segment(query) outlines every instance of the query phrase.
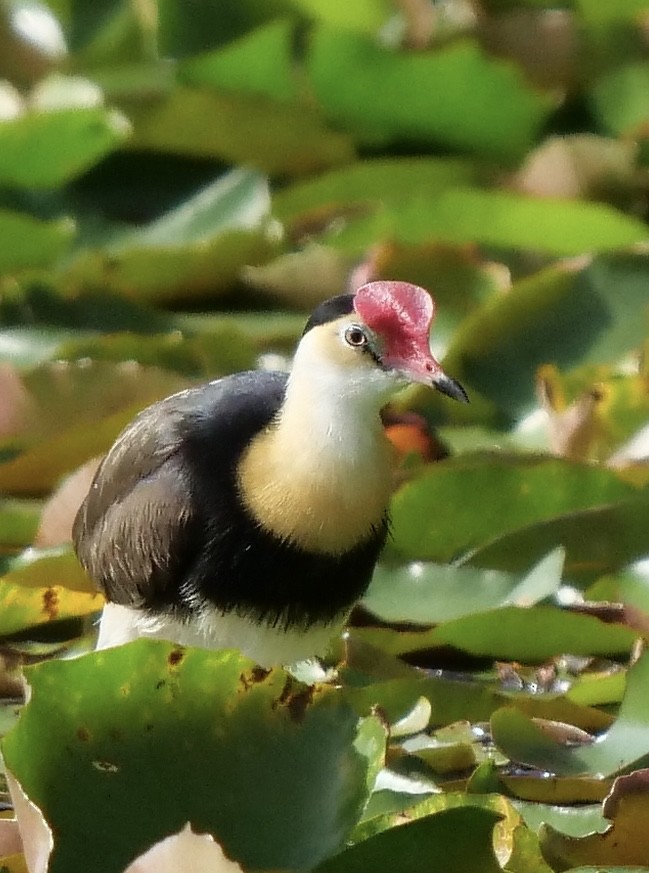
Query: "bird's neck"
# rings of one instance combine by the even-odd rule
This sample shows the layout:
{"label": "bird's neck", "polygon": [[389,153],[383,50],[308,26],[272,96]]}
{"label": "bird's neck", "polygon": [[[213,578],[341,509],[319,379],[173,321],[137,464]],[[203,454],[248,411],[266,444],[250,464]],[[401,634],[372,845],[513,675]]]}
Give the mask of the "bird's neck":
{"label": "bird's neck", "polygon": [[380,420],[380,410],[387,398],[355,386],[333,369],[319,372],[317,378],[304,378],[294,372],[289,380],[284,404],[274,422],[252,442],[243,456],[239,471],[239,486],[244,503],[259,523],[276,535],[310,551],[335,554],[344,552],[365,540],[382,524],[391,491],[392,453]]}

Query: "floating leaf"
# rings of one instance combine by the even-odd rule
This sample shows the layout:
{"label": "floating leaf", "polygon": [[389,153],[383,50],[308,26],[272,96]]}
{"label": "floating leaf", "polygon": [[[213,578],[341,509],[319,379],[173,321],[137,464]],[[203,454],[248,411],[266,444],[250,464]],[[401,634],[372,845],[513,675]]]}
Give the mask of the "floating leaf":
{"label": "floating leaf", "polygon": [[379,566],[375,571],[370,587],[362,602],[369,611],[388,622],[413,622],[421,624],[437,623],[509,603],[517,605],[530,605],[554,594],[560,585],[563,562],[562,550],[555,550],[527,574],[521,577],[470,567],[460,567],[416,562],[404,567]]}
{"label": "floating leaf", "polygon": [[361,873],[370,869],[376,873],[389,873],[397,869],[406,873],[428,873],[432,866],[444,869],[445,873],[499,873],[500,869],[493,854],[490,836],[499,815],[484,809],[462,807],[435,814],[382,832],[349,848],[343,853],[321,864],[316,873]]}
{"label": "floating leaf", "polygon": [[294,183],[273,194],[273,213],[280,219],[291,224],[311,213],[317,215],[319,211],[328,210],[332,213],[357,204],[362,205],[397,204],[416,196],[424,189],[431,192],[441,191],[450,186],[467,184],[474,180],[478,170],[469,161],[457,158],[386,158],[366,159],[338,169],[326,171],[311,179]]}
{"label": "floating leaf", "polygon": [[[49,662],[28,671],[32,695],[17,728],[3,741],[6,764],[57,834],[49,871],[113,873],[161,839],[191,822],[198,831],[214,835],[228,856],[251,868],[310,869],[330,854],[341,849],[368,796],[367,782],[382,759],[385,731],[373,717],[362,722],[334,688],[302,686],[280,670],[260,671],[234,651],[183,650],[154,640],[141,642],[63,662]],[[61,695],[62,684],[74,688],[74,694]],[[160,803],[161,797],[174,798],[172,803]],[[92,807],[92,822],[84,814]]]}
{"label": "floating leaf", "polygon": [[75,426],[90,425],[124,408],[130,408],[139,403],[143,406],[186,386],[187,382],[175,374],[152,367],[145,368],[127,360],[115,363],[83,360],[48,362],[22,376],[22,383],[27,391],[28,407],[23,428],[18,434],[20,445],[34,445],[41,440],[69,429],[72,422]]}
{"label": "floating leaf", "polygon": [[457,679],[445,676],[422,677],[415,671],[415,678],[399,678],[388,681],[377,681],[364,687],[348,687],[344,692],[360,714],[378,705],[392,723],[409,712],[423,695],[431,704],[431,724],[442,725],[466,720],[472,722],[488,720],[495,710],[506,705],[511,705],[532,717],[563,720],[579,726],[586,730],[601,730],[611,725],[612,717],[596,709],[578,705],[560,695],[546,695],[515,693],[507,693],[485,682]]}
{"label": "floating leaf", "polygon": [[394,8],[390,0],[358,0],[351,4],[345,4],[331,3],[326,0],[292,0],[292,5],[296,7],[302,12],[316,20],[338,27],[361,32],[374,33],[387,21],[394,12]]}
{"label": "floating leaf", "polygon": [[0,504],[0,551],[9,548],[15,549],[29,545],[33,540],[37,530],[42,506],[40,502],[29,500],[23,500],[1,499]]}
{"label": "floating leaf", "polygon": [[527,663],[540,663],[560,651],[580,655],[596,654],[611,655],[629,652],[637,636],[636,632],[624,626],[604,623],[591,616],[566,612],[556,608],[539,606],[532,608],[505,607],[481,613],[477,612],[445,623],[432,630],[420,631],[395,631],[379,628],[356,629],[355,634],[361,639],[391,654],[411,653],[446,646],[450,646],[477,656],[486,656],[500,660],[515,660]]}
{"label": "floating leaf", "polygon": [[38,220],[27,215],[0,209],[0,274],[24,269],[51,265],[67,250],[74,235],[74,225],[69,219],[59,219],[46,222]]}
{"label": "floating leaf", "polygon": [[[447,561],[507,533],[572,512],[635,497],[638,491],[622,481],[616,473],[604,469],[543,456],[522,456],[498,454],[463,456],[432,465],[418,478],[403,486],[393,498],[391,511],[394,546],[398,553],[412,558]],[[546,545],[543,555],[563,543],[560,538]],[[528,567],[542,556],[538,553],[524,566]]]}
{"label": "floating leaf", "polygon": [[389,51],[363,35],[321,26],[313,34],[307,61],[307,70],[317,97],[330,119],[354,131],[360,141],[385,144],[401,140],[437,143],[498,157],[502,160],[516,159],[531,142],[550,107],[548,99],[529,88],[514,65],[489,57],[471,40],[455,42],[434,52],[410,53]]}
{"label": "floating leaf", "polygon": [[649,228],[641,222],[603,204],[533,198],[508,192],[458,188],[427,197],[421,193],[404,205],[369,218],[361,218],[351,222],[348,229],[330,234],[330,242],[356,252],[370,244],[376,236],[409,244],[420,244],[431,241],[453,244],[479,243],[500,248],[522,248],[555,255],[575,255],[587,252],[604,252],[643,241],[649,234]]}
{"label": "floating leaf", "polygon": [[[123,107],[134,125],[134,133],[130,145],[137,148],[197,157],[215,158],[255,166],[272,174],[283,173],[300,174],[347,162],[355,156],[349,136],[329,130],[316,110],[303,106],[279,103],[255,96],[221,93],[205,88],[186,88],[178,87],[165,99]],[[218,119],[218,123],[206,124],[204,119]]]}
{"label": "floating leaf", "polygon": [[649,537],[643,521],[649,504],[647,493],[608,505],[597,505],[578,511],[570,512],[552,519],[531,524],[524,528],[505,534],[471,554],[470,561],[476,565],[511,571],[520,570],[560,543],[566,550],[565,576],[573,582],[587,584],[603,574],[615,572],[631,562],[645,557],[649,552]]}
{"label": "floating leaf", "polygon": [[297,97],[297,78],[292,59],[292,45],[295,27],[294,22],[288,19],[276,19],[215,51],[188,59],[180,65],[178,72],[180,81],[193,85],[208,85],[221,89],[262,95],[279,101],[290,101]]}
{"label": "floating leaf", "polygon": [[645,824],[649,807],[649,771],[645,769],[616,779],[611,792],[603,803],[603,815],[612,822],[606,832],[587,835],[580,838],[567,836],[556,831],[546,825],[541,832],[540,837],[545,857],[557,868],[564,869],[568,866],[583,863],[602,865],[643,865],[649,856],[649,837]]}
{"label": "floating leaf", "polygon": [[30,549],[27,554],[13,561],[8,572],[0,578],[0,636],[10,636],[52,622],[87,616],[97,612],[103,607],[103,598],[89,582],[76,559],[69,549],[34,554]]}
{"label": "floating leaf", "polygon": [[48,188],[61,185],[83,172],[119,145],[128,136],[129,126],[126,118],[116,111],[97,107],[78,107],[48,111],[32,111],[0,125],[0,184],[6,186],[20,186],[32,188]]}
{"label": "floating leaf", "polygon": [[515,761],[521,761],[559,775],[575,775],[588,774],[602,776],[609,776],[631,768],[641,766],[643,761],[649,760],[649,713],[646,696],[646,684],[649,679],[649,657],[644,656],[628,671],[627,688],[618,717],[603,738],[589,746],[581,746],[570,748],[558,744],[542,733],[536,725],[520,712],[507,708],[497,711],[492,717],[492,728],[494,739],[503,752]]}

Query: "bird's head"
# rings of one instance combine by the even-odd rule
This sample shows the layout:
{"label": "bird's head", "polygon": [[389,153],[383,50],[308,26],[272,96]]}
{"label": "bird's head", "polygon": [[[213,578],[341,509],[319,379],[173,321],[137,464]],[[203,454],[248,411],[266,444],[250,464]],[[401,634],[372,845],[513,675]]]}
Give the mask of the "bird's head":
{"label": "bird's head", "polygon": [[340,390],[344,390],[342,386],[387,396],[410,382],[421,383],[435,388],[453,399],[468,403],[468,397],[460,383],[446,374],[430,350],[429,335],[435,309],[433,298],[424,289],[406,282],[376,281],[362,286],[353,294],[339,295],[317,306],[307,323],[296,357],[296,363],[305,358],[321,372],[335,373]]}

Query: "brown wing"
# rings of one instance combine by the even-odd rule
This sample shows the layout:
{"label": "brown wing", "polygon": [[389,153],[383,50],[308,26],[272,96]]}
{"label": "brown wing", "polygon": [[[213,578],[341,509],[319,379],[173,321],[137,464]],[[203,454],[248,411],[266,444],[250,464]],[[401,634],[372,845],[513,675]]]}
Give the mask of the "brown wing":
{"label": "brown wing", "polygon": [[77,515],[73,528],[73,540],[78,557],[90,577],[110,600],[117,603],[142,606],[165,600],[170,586],[179,584],[178,563],[187,549],[193,515],[190,496],[179,455],[181,440],[177,426],[193,403],[192,392],[184,392],[153,405],[140,414],[118,439],[98,469],[88,494]]}

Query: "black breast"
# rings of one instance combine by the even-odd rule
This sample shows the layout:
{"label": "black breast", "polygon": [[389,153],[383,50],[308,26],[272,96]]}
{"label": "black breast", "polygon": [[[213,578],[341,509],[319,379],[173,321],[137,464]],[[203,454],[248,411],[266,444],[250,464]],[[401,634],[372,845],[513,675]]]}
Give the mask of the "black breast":
{"label": "black breast", "polygon": [[277,626],[304,626],[332,619],[351,606],[366,590],[387,533],[387,521],[381,525],[366,540],[347,552],[337,556],[310,553],[265,531],[247,512],[239,497],[236,481],[237,463],[253,436],[269,423],[283,400],[285,378],[274,375],[273,391],[265,394],[264,412],[261,416],[258,391],[238,393],[230,414],[226,413],[230,403],[219,403],[218,408],[188,418],[183,429],[182,449],[183,465],[189,473],[195,522],[192,555],[182,574],[182,610],[191,609],[198,599],[224,611],[235,611]]}
{"label": "black breast", "polygon": [[190,618],[208,604],[222,611],[233,611],[273,625],[305,627],[332,619],[354,603],[366,589],[387,533],[385,522],[364,541],[339,557],[309,553],[264,531],[248,514],[238,496],[236,470],[242,453],[254,436],[270,423],[283,402],[287,377],[279,373],[254,372],[237,374],[166,399],[142,412],[119,438],[102,463],[74,525],[74,539],[77,553],[88,573],[110,601],[160,613]]}

